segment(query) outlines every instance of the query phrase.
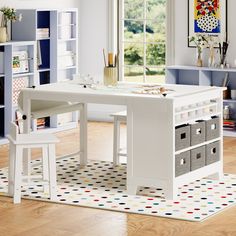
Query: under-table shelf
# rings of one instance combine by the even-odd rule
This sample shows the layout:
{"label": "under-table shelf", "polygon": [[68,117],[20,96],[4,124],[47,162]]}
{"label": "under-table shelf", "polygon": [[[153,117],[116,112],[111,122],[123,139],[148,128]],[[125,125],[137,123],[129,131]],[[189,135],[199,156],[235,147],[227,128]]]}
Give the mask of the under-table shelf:
{"label": "under-table shelf", "polygon": [[5,74],[1,73],[0,72],[0,77],[5,77]]}

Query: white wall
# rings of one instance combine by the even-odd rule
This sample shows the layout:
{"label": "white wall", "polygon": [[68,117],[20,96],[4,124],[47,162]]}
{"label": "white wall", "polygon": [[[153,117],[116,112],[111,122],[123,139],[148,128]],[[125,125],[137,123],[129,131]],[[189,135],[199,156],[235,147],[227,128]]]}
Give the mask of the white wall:
{"label": "white wall", "polygon": [[78,7],[78,0],[0,0],[0,7],[5,6],[9,6],[9,7],[25,9],[26,8],[63,8]]}
{"label": "white wall", "polygon": [[[79,57],[79,69],[80,73],[85,75],[88,74],[92,75],[96,80],[103,81],[103,70],[104,66],[103,53],[103,48],[108,52],[109,44],[109,31],[109,16],[108,12],[109,6],[108,2],[112,0],[80,0],[79,7],[79,15],[80,21],[79,38],[80,42]],[[110,114],[117,111],[124,110],[124,107],[118,106],[98,105],[90,104],[88,108],[88,116],[90,120],[107,120],[107,121],[111,119]]]}
{"label": "white wall", "polygon": [[[187,0],[178,0],[175,4],[176,7],[175,12],[175,64],[182,65],[194,65],[196,57],[195,56],[195,49],[187,47],[187,37],[188,33],[187,32],[188,28],[187,13],[188,12],[187,5]],[[227,60],[232,66],[236,57],[236,39],[235,20],[235,16],[236,0],[228,0],[228,34],[230,43],[228,51],[228,55]],[[205,58],[204,62],[207,66],[207,58],[208,50],[205,50]]]}
{"label": "white wall", "polygon": [[80,19],[79,30],[80,50],[79,48],[80,62],[79,69],[81,74],[90,74],[96,78],[101,80],[103,75],[103,70],[104,66],[103,59],[103,47],[106,51],[108,47],[108,0],[79,0],[79,17]]}

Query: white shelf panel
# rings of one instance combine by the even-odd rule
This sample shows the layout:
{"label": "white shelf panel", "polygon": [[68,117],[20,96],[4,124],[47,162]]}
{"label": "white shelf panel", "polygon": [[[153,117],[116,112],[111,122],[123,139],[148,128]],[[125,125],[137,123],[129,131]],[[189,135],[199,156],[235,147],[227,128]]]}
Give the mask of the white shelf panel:
{"label": "white shelf panel", "polygon": [[7,138],[1,137],[0,138],[0,145],[8,144],[9,143]]}
{"label": "white shelf panel", "polygon": [[0,74],[0,78],[3,77],[5,77],[5,74]]}
{"label": "white shelf panel", "polygon": [[191,146],[189,147],[175,152],[175,155],[177,155],[184,152],[189,151],[196,148],[206,145],[208,145],[208,144],[216,142],[221,140],[221,138],[216,138],[218,139],[212,139],[214,140],[207,141],[203,143],[201,143],[197,145]]}
{"label": "white shelf panel", "polygon": [[41,68],[43,69],[38,69],[38,72],[46,72],[52,70],[49,68]]}
{"label": "white shelf panel", "polygon": [[47,37],[43,38],[37,38],[37,41],[48,40],[50,40],[50,37]]}
{"label": "white shelf panel", "polygon": [[2,108],[6,108],[5,107],[4,105],[0,105],[0,109]]}
{"label": "white shelf panel", "polygon": [[27,76],[31,76],[35,74],[33,73],[21,73],[17,74],[13,74],[13,78],[23,77]]}
{"label": "white shelf panel", "polygon": [[236,137],[236,130],[234,131],[224,130],[223,135],[226,137]]}
{"label": "white shelf panel", "polygon": [[70,24],[58,24],[58,27],[64,27],[71,26],[75,26],[77,25],[72,23]]}
{"label": "white shelf panel", "polygon": [[209,71],[224,72],[236,72],[236,68],[223,68],[225,69],[217,68],[204,67],[188,66],[178,65],[174,65],[172,66],[168,66],[167,69],[171,69],[186,70],[204,71]]}
{"label": "white shelf panel", "polygon": [[72,41],[76,41],[78,39],[76,38],[70,38],[66,39],[58,39],[59,42],[63,42]]}
{"label": "white shelf panel", "polygon": [[236,100],[234,99],[226,99],[224,100],[223,101],[223,102],[228,103],[236,103]]}
{"label": "white shelf panel", "polygon": [[68,67],[62,68],[58,68],[58,70],[63,70],[76,69],[76,66],[70,66]]}

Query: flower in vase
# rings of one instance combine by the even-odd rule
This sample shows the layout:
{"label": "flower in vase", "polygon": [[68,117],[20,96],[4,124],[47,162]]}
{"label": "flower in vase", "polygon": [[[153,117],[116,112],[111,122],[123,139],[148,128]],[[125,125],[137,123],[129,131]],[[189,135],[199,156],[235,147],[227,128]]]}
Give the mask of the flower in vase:
{"label": "flower in vase", "polygon": [[1,15],[2,13],[2,18],[0,24],[2,27],[6,27],[7,28],[8,21],[9,22],[21,21],[22,19],[22,15],[21,13],[18,17],[14,8],[7,7],[3,7],[0,9]]}

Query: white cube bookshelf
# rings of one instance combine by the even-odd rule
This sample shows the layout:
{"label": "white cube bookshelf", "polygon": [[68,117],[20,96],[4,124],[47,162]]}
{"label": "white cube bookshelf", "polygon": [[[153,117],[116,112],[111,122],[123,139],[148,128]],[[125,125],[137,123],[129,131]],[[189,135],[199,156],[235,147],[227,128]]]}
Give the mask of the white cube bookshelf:
{"label": "white cube bookshelf", "polygon": [[[0,44],[0,49],[3,53],[3,57],[4,63],[3,72],[0,77],[2,87],[1,92],[0,117],[0,144],[6,143],[5,135],[9,133],[10,123],[11,121],[15,120],[15,111],[18,109],[17,104],[17,98],[20,88],[36,85],[38,84],[38,78],[36,72],[36,41],[12,41],[10,42]],[[24,58],[17,57],[17,64],[18,65],[14,64],[14,66],[21,66],[23,62],[23,66],[28,64],[28,70],[22,72],[18,69],[17,74],[13,68],[13,60],[15,64],[16,62],[16,58],[14,59],[14,55],[18,55],[22,52],[26,53],[26,57]]]}
{"label": "white cube bookshelf", "polygon": [[[57,9],[18,9],[16,13],[24,15],[21,22],[14,22],[12,26],[12,38],[15,40],[32,40],[37,42],[37,52],[42,52],[37,54],[38,56],[38,61],[42,64],[38,66],[37,71],[39,78],[39,83],[41,84],[54,83],[73,79],[73,75],[78,73],[78,13],[77,9],[73,8],[71,9],[65,9],[61,10]],[[46,123],[48,123],[48,128],[56,128],[56,130],[75,128],[77,125],[78,116],[76,111],[72,115],[73,119],[68,123],[68,114],[57,116],[53,116],[46,119]],[[37,129],[36,122],[34,125],[34,130]]]}

